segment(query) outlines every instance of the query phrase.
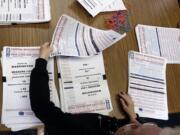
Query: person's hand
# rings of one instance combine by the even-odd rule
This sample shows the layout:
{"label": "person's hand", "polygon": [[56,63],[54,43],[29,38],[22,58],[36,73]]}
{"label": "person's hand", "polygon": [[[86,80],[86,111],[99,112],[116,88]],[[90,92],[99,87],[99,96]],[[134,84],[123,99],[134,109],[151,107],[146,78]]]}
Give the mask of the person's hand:
{"label": "person's hand", "polygon": [[51,49],[49,42],[44,43],[42,46],[41,44],[40,52],[40,56],[39,57],[44,59],[47,60],[48,60],[48,58],[50,54],[51,50],[52,52],[52,47]]}
{"label": "person's hand", "polygon": [[137,118],[137,116],[134,109],[134,102],[133,102],[131,97],[127,94],[125,92],[121,92],[119,95],[120,101],[122,105],[123,110],[127,113],[131,121],[132,121],[132,120]]}

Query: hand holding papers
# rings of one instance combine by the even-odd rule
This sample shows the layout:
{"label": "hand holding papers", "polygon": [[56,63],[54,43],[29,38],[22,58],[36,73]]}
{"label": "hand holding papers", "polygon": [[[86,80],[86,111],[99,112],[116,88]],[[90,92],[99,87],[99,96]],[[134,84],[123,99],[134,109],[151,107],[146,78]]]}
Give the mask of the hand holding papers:
{"label": "hand holding papers", "polygon": [[52,56],[62,55],[67,56],[72,56],[83,57],[92,56],[97,54],[101,52],[124,37],[125,37],[126,33],[122,35],[112,30],[107,30],[107,31],[96,29],[94,28],[81,23],[79,21],[75,20],[69,16],[63,15],[60,19],[56,27],[52,40],[53,52],[51,55]]}
{"label": "hand holding papers", "polygon": [[49,0],[12,0],[0,0],[1,1],[0,10],[0,24],[4,24],[19,23],[30,23],[45,22],[50,21],[51,17],[50,12],[50,5]]}
{"label": "hand holding papers", "polygon": [[[31,111],[29,96],[29,87],[31,70],[34,68],[36,58],[40,57],[39,56],[39,47],[5,47],[3,48],[2,57],[2,66],[4,79],[3,86],[3,102],[2,117],[1,122],[14,131],[20,130],[28,128],[39,125],[43,125],[42,124],[35,116],[32,110]],[[51,59],[48,61],[48,65],[47,67],[49,74],[50,82],[49,80],[50,92],[50,97],[52,101],[57,105],[55,106],[59,106],[59,101],[56,89],[55,90],[54,77],[54,61],[55,60]]]}
{"label": "hand holding papers", "polygon": [[61,107],[65,112],[76,113],[95,113],[108,114],[112,109],[111,100],[105,73],[102,54],[100,54],[93,57],[84,58],[66,57],[57,57],[58,68],[58,72],[60,73],[59,78],[61,102]]}
{"label": "hand holding papers", "polygon": [[166,61],[164,58],[152,56],[135,52],[129,52],[129,87],[128,91],[132,98],[135,104],[135,110],[141,117],[145,117],[168,120],[167,94],[166,87],[166,78],[165,74],[166,68]]}
{"label": "hand holding papers", "polygon": [[151,26],[141,25],[137,25],[136,28],[136,32],[139,48],[140,52],[152,55],[159,56],[167,58],[169,64],[170,63],[180,63],[180,29],[174,28],[167,28]]}

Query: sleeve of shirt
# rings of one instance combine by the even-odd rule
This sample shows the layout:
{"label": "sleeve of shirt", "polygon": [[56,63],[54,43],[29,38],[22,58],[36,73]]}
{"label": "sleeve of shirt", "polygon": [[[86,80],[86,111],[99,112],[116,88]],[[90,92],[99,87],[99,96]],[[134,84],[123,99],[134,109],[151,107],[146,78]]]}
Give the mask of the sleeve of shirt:
{"label": "sleeve of shirt", "polygon": [[32,70],[30,78],[30,95],[31,107],[35,114],[43,123],[48,124],[56,122],[57,118],[59,118],[61,117],[63,113],[60,108],[55,107],[55,106],[50,100],[50,91],[48,82],[49,82],[48,72],[46,68],[47,64],[47,60],[43,59],[40,58],[36,60],[35,68]]}

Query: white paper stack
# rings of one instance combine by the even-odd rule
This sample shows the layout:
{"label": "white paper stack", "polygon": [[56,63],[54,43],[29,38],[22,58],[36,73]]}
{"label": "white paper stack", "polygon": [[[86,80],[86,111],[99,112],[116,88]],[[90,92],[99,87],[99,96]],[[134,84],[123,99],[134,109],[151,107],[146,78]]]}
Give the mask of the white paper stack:
{"label": "white paper stack", "polygon": [[159,27],[155,26],[141,25],[137,25],[136,28],[136,34],[138,42],[140,52],[152,55],[159,56],[166,58],[167,58],[168,62],[169,63],[173,63],[180,64],[180,29],[176,28]]}
{"label": "white paper stack", "polygon": [[101,12],[117,11],[120,10],[126,10],[126,8],[123,2],[123,0],[77,0],[90,14],[94,17]]}
{"label": "white paper stack", "polygon": [[52,56],[62,55],[65,56],[71,56],[82,57],[93,56],[97,54],[102,52],[105,49],[109,47],[120,40],[126,36],[126,34],[120,34],[112,30],[102,30],[91,27],[80,22],[66,15],[63,15],[59,20],[54,33],[52,41],[53,51],[51,55]]}
{"label": "white paper stack", "polygon": [[0,9],[0,25],[6,25],[16,23],[34,23],[47,22],[51,20],[50,7],[50,1],[48,0],[1,0]]}
{"label": "white paper stack", "polygon": [[66,112],[75,113],[95,113],[108,114],[111,110],[112,112],[112,106],[111,99],[107,83],[104,67],[103,58],[102,54],[100,54],[95,56],[86,58],[68,57],[57,57],[58,68],[59,76],[60,93],[61,105],[62,110]]}
{"label": "white paper stack", "polygon": [[[38,125],[42,125],[41,121],[37,118],[35,116],[32,110],[31,109],[29,95],[29,90],[30,76],[31,72],[35,65],[35,61],[39,56],[39,47],[4,47],[2,52],[2,56],[1,60],[3,75],[3,99],[2,112],[1,123],[6,125],[7,127],[12,129],[12,131],[16,131],[33,127]],[[59,107],[59,101],[57,93],[54,82],[54,59],[49,59],[47,68],[49,75],[50,79],[49,83],[50,89],[50,96],[51,100],[55,103],[55,105]]]}
{"label": "white paper stack", "polygon": [[129,86],[128,91],[132,98],[135,104],[135,111],[142,117],[147,117],[151,118],[167,120],[168,118],[167,94],[166,81],[166,59],[161,57],[153,56],[136,52],[129,52]]}

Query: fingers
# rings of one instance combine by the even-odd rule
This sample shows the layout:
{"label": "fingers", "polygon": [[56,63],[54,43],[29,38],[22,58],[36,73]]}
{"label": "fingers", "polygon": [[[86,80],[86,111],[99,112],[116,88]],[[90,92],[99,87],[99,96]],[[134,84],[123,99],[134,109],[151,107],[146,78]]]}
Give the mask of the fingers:
{"label": "fingers", "polygon": [[133,102],[130,96],[124,92],[122,92],[118,95],[128,104],[129,104],[129,105],[133,103]]}
{"label": "fingers", "polygon": [[54,51],[53,50],[53,47],[51,45],[50,47],[50,52]]}
{"label": "fingers", "polygon": [[128,114],[131,120],[132,120],[137,117],[137,116],[134,110],[134,104],[130,96],[124,92],[120,92],[122,93],[119,93],[120,99],[120,101],[122,105],[123,110]]}
{"label": "fingers", "polygon": [[50,44],[49,42],[46,42],[40,47],[46,49],[51,49]]}
{"label": "fingers", "polygon": [[49,42],[47,42],[43,44],[40,49],[40,58],[42,58],[46,60],[48,60],[48,58],[50,54],[52,51],[52,47],[51,47]]}
{"label": "fingers", "polygon": [[53,47],[49,45],[51,44],[48,42],[46,42],[40,47],[48,50],[51,52],[53,51]]}
{"label": "fingers", "polygon": [[41,46],[45,47],[49,47],[50,45],[50,43],[48,42],[46,42]]}
{"label": "fingers", "polygon": [[121,97],[120,101],[124,110],[126,110],[127,106],[127,105],[123,99]]}

